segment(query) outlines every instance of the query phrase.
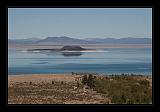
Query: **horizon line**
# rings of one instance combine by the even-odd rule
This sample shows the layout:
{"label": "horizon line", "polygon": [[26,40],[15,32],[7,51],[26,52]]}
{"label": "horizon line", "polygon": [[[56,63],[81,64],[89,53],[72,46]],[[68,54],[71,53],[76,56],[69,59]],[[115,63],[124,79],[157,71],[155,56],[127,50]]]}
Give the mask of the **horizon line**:
{"label": "horizon line", "polygon": [[[7,38],[10,39],[35,39],[33,38],[41,39],[45,39],[49,37],[54,37],[52,38],[56,37],[61,38],[62,37],[66,37],[76,39],[82,39],[80,40],[86,39],[90,39],[88,38],[75,38],[67,36],[48,36],[44,38],[35,37],[23,38]],[[89,38],[92,39],[105,39],[109,38],[112,39],[110,38],[115,39],[130,38],[148,38],[152,39],[152,37],[148,36],[144,37],[119,37],[121,38],[109,37],[101,38],[97,37]]]}

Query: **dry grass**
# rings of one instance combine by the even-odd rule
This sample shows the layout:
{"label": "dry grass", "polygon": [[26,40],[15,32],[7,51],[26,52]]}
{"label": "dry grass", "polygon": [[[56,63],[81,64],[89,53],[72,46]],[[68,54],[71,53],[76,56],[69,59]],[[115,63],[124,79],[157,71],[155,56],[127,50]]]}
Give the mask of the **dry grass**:
{"label": "dry grass", "polygon": [[76,77],[80,77],[79,76],[71,75],[45,75],[38,75],[34,75],[32,76],[10,76],[9,78],[8,97],[8,104],[94,104],[109,103],[109,100],[101,95],[101,94],[96,92],[89,88],[84,91],[83,85],[79,84],[81,85],[77,88],[77,82],[75,81]]}

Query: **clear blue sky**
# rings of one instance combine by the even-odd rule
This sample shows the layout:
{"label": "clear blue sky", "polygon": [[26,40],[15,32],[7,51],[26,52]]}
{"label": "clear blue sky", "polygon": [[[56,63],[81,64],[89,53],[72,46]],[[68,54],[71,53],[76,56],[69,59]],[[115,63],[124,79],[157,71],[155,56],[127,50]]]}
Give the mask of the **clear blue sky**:
{"label": "clear blue sky", "polygon": [[67,36],[69,37],[82,39],[83,38],[105,38],[109,37],[111,38],[134,37],[151,37],[152,35],[152,9],[150,8],[9,8],[8,11],[8,35],[10,39],[15,39],[15,38],[19,39],[28,38],[42,38],[58,36]]}

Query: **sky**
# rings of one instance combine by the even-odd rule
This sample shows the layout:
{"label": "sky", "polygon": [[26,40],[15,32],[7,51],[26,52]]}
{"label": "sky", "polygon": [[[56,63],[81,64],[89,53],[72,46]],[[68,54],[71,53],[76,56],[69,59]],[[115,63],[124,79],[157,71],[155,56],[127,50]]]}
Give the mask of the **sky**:
{"label": "sky", "polygon": [[8,38],[11,39],[37,38],[55,37],[66,36],[73,38],[83,39],[86,38],[119,38],[128,37],[145,38],[143,37],[151,38],[152,36],[152,8],[9,8],[8,11]]}

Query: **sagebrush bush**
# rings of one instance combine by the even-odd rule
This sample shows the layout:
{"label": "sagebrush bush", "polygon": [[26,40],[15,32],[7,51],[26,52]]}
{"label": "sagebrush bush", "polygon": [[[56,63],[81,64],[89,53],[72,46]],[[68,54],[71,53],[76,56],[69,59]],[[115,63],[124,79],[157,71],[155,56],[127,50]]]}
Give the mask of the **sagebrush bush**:
{"label": "sagebrush bush", "polygon": [[[137,76],[133,74],[131,75],[124,75],[126,74],[118,75],[112,75],[109,79],[107,76],[107,78],[105,77],[101,79],[102,78],[94,78],[93,75],[90,74],[87,78],[87,75],[83,76],[82,83],[89,86],[89,87],[94,89],[96,91],[106,96],[106,97],[110,97],[112,103],[121,104],[147,104],[151,102],[152,102],[152,92],[150,88],[149,87],[149,81],[144,79],[140,80],[137,80],[143,76]],[[114,80],[109,80],[112,79]]]}

